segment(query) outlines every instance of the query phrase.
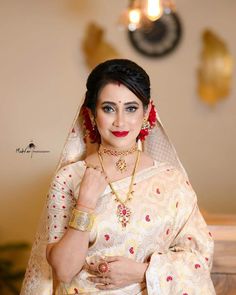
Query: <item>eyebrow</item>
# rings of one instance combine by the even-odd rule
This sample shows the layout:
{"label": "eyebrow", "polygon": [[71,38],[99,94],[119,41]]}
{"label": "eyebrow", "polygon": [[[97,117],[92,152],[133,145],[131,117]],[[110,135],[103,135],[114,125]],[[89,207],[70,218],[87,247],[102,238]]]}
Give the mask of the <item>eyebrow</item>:
{"label": "eyebrow", "polygon": [[[132,101],[124,103],[125,106],[130,105],[135,105],[139,106],[139,103],[135,101]],[[111,105],[116,106],[117,104],[111,101],[105,101],[101,103],[103,104],[102,105],[106,104],[110,104]]]}

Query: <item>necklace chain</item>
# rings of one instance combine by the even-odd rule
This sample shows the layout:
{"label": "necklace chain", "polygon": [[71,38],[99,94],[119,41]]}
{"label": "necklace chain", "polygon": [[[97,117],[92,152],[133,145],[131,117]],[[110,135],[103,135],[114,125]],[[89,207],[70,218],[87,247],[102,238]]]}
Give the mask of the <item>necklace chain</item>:
{"label": "necklace chain", "polygon": [[[115,201],[120,203],[117,208],[117,214],[118,220],[122,225],[122,227],[126,227],[127,223],[129,223],[130,219],[131,212],[130,208],[129,208],[124,204],[128,203],[126,202],[132,199],[133,189],[134,179],[138,165],[140,158],[141,151],[138,150],[138,151],[134,167],[132,174],[131,181],[130,183],[128,192],[124,201],[121,200],[118,194],[115,190],[111,182],[108,182],[109,185],[113,194],[115,197]],[[100,151],[98,151],[98,155],[102,168],[103,172],[105,173],[104,165],[103,164],[103,160]]]}
{"label": "necklace chain", "polygon": [[[116,202],[117,201],[123,204],[124,204],[129,200],[131,199],[130,195],[132,195],[133,191],[133,187],[134,179],[136,172],[137,167],[139,162],[140,156],[140,151],[138,151],[136,159],[134,168],[132,173],[131,182],[129,188],[129,192],[128,190],[127,196],[125,200],[126,201],[122,201],[115,190],[111,182],[108,182],[109,185],[112,191],[116,198]],[[101,155],[99,151],[98,153],[100,162],[104,173],[105,173],[104,165],[103,164],[103,160]]]}
{"label": "necklace chain", "polygon": [[[115,197],[115,201],[119,203],[116,213],[118,219],[118,223],[119,221],[124,229],[126,226],[130,221],[131,212],[130,208],[125,205],[127,202],[128,201],[132,199],[133,193],[134,178],[135,176],[139,161],[141,152],[139,149],[138,151],[134,167],[132,174],[131,181],[130,183],[128,192],[124,201],[121,200],[118,194],[115,190],[111,182],[108,182],[109,185],[113,194]],[[103,172],[105,173],[102,156],[99,150],[98,152],[98,157],[102,167]]]}

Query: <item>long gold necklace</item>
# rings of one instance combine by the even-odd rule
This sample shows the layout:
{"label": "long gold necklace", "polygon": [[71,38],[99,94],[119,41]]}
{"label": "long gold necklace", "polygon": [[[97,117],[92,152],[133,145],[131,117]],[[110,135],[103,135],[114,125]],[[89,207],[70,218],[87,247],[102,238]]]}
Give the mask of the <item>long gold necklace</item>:
{"label": "long gold necklace", "polygon": [[116,169],[120,172],[122,173],[127,170],[127,165],[125,160],[124,157],[137,151],[138,149],[137,145],[136,145],[130,149],[125,151],[118,151],[106,148],[101,145],[100,144],[99,151],[102,154],[107,154],[111,156],[113,156],[120,157],[116,163]]}
{"label": "long gold necklace", "polygon": [[[115,190],[111,182],[108,182],[109,185],[111,189],[112,193],[115,197],[115,201],[119,203],[117,207],[117,213],[118,221],[121,223],[122,227],[126,227],[126,225],[130,222],[131,212],[130,208],[126,206],[127,201],[131,200],[133,195],[133,187],[134,179],[138,165],[140,158],[141,151],[138,150],[138,151],[134,167],[131,178],[131,180],[128,192],[124,201],[121,200],[118,194]],[[104,166],[103,164],[103,160],[100,152],[98,150],[98,155],[104,174],[105,172]]]}

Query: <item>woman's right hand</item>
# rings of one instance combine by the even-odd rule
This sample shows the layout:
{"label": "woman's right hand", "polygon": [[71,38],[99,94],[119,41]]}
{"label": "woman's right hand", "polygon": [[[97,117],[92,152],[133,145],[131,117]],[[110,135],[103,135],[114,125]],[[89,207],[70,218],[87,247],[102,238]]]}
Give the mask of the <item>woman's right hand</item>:
{"label": "woman's right hand", "polygon": [[78,202],[91,208],[95,208],[97,203],[97,201],[100,196],[104,191],[106,187],[108,184],[108,178],[99,166],[95,166],[91,164],[87,163],[86,166],[87,166],[83,177],[80,186]]}

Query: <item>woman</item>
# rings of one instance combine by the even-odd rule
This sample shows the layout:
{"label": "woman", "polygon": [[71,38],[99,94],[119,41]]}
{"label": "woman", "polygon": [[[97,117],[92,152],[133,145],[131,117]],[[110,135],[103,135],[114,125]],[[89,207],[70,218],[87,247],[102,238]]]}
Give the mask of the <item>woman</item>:
{"label": "woman", "polygon": [[[156,111],[150,99],[150,84],[149,77],[143,69],[130,60],[114,59],[98,65],[90,74],[87,81],[87,90],[85,100],[74,123],[63,152],[62,158],[48,194],[46,214],[42,217],[41,227],[36,238],[21,294],[101,294],[157,294],[216,294],[209,275],[212,262],[213,240],[198,209],[196,196],[188,180],[185,172],[156,115]],[[82,139],[82,124],[85,128],[85,145]],[[145,152],[141,151],[142,141]],[[87,154],[83,155],[86,148]]]}

